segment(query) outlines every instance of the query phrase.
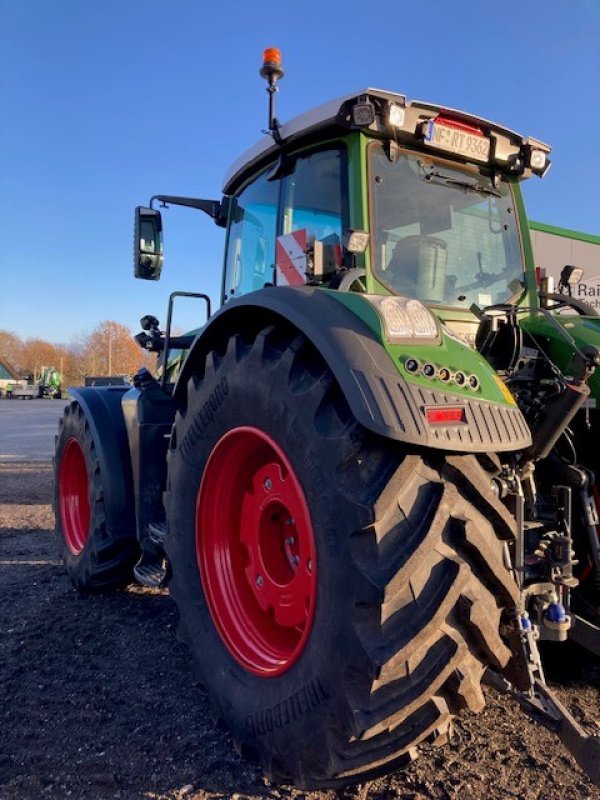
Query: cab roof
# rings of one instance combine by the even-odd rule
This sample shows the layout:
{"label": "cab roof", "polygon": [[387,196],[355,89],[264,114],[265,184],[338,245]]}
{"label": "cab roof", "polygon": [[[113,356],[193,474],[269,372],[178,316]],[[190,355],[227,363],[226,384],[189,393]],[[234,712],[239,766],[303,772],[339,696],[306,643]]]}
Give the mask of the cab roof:
{"label": "cab roof", "polygon": [[[448,117],[457,122],[478,128],[492,139],[493,145],[492,165],[503,171],[512,172],[527,178],[532,172],[543,174],[541,170],[529,169],[527,153],[535,149],[549,154],[550,146],[530,137],[524,137],[513,131],[483,118],[445,106],[417,100],[409,100],[405,95],[375,88],[367,88],[330,101],[298,116],[281,126],[279,130],[281,141],[279,145],[269,134],[263,137],[232,164],[224,179],[224,194],[231,195],[260,169],[276,158],[279,153],[303,146],[328,136],[343,135],[353,130],[362,130],[367,134],[379,138],[393,139],[400,143],[418,145],[423,141],[423,126],[427,121],[441,117]],[[375,112],[373,122],[367,125],[356,124],[351,113],[354,106],[362,103],[372,104]],[[391,104],[404,109],[404,125],[391,127],[386,119]]]}

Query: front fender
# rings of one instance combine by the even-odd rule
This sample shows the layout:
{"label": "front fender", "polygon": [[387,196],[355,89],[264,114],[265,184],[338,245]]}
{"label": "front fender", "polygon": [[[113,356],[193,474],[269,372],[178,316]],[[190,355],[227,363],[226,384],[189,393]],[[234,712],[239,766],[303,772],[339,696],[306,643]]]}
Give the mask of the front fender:
{"label": "front fender", "polygon": [[129,390],[130,386],[69,387],[69,396],[81,406],[91,431],[102,476],[105,503],[106,523],[111,530],[126,530],[135,533],[134,497],[131,464],[127,434],[121,403],[124,393]]}
{"label": "front fender", "polygon": [[[223,347],[223,342],[236,332],[256,332],[268,324],[282,323],[297,329],[315,346],[337,380],[356,419],[368,430],[391,439],[417,445],[461,452],[514,451],[528,446],[531,441],[528,428],[518,408],[499,402],[490,402],[408,381],[401,373],[372,327],[368,326],[354,311],[325,291],[311,287],[279,287],[262,289],[230,302],[214,315],[193,343],[175,388],[175,397],[178,404],[185,404],[186,385],[190,377],[202,368],[207,352]],[[425,415],[426,407],[455,404],[463,406],[465,422],[459,425],[435,426],[429,424]],[[357,294],[353,305],[363,303],[373,308]]]}

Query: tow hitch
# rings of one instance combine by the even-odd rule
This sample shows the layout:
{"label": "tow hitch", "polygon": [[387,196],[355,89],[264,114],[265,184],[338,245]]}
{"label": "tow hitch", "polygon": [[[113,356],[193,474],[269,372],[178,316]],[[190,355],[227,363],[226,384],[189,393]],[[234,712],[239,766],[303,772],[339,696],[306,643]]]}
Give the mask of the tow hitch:
{"label": "tow hitch", "polygon": [[512,695],[531,718],[556,734],[566,748],[573,756],[578,764],[594,784],[600,788],[600,733],[588,733],[584,729],[563,705],[549,687],[539,678],[534,678],[531,690],[527,693],[521,692],[513,687],[511,683],[497,673],[488,669],[486,673],[486,682],[503,693]]}

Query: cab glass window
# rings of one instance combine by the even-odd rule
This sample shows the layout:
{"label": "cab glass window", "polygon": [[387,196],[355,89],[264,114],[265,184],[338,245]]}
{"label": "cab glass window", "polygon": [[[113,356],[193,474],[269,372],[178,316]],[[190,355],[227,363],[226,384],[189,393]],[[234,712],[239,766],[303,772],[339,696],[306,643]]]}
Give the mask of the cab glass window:
{"label": "cab glass window", "polygon": [[496,183],[484,171],[403,150],[392,163],[379,143],[369,149],[369,161],[374,269],[376,276],[395,293],[416,297],[424,302],[468,309],[474,303],[480,307],[505,302],[513,294],[512,283],[523,278],[523,268],[518,227],[510,184],[503,180]]}
{"label": "cab glass window", "polygon": [[340,148],[316,151],[309,155],[298,157],[293,173],[287,176],[284,183],[283,218],[283,233],[289,233],[306,228],[309,240],[316,239],[328,244],[337,245],[341,244],[345,206],[345,152]]}
{"label": "cab glass window", "polygon": [[235,198],[231,217],[225,269],[224,294],[226,298],[241,295],[262,288],[273,280],[279,187],[279,181],[267,181],[271,170],[267,170]]}

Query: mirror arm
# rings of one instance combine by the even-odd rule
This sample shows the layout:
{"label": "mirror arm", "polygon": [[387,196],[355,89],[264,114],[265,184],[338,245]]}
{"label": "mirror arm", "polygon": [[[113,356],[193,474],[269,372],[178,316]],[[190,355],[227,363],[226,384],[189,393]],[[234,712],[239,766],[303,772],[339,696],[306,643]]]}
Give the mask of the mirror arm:
{"label": "mirror arm", "polygon": [[149,207],[153,208],[154,201],[159,202],[163,207],[167,207],[167,204],[188,207],[203,211],[213,218],[218,226],[224,227],[226,223],[229,204],[228,202],[229,198],[224,198],[223,202],[212,200],[165,195],[156,195],[151,197]]}
{"label": "mirror arm", "polygon": [[577,311],[580,315],[587,316],[599,316],[598,310],[593,307],[584,301],[572,297],[572,296],[559,293],[546,293],[540,292],[539,295],[540,300],[556,302],[570,307]]}

